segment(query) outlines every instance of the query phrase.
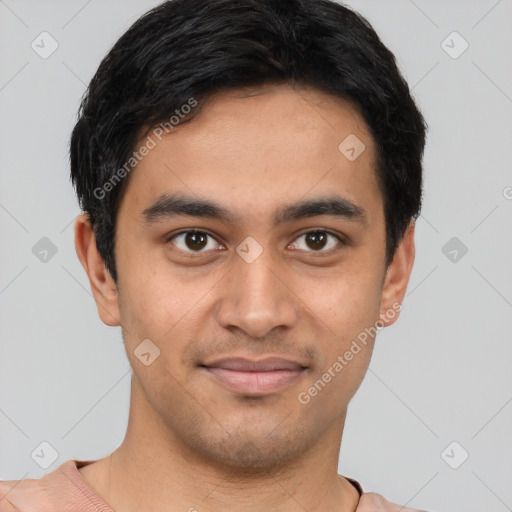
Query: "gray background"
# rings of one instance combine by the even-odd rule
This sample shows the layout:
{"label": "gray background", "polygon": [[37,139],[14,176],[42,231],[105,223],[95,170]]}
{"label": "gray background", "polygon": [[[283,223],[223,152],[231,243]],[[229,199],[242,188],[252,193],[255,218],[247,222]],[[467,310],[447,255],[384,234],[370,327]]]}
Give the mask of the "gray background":
{"label": "gray background", "polygon": [[[340,473],[360,480],[366,488],[411,507],[450,512],[512,510],[512,347],[510,329],[512,306],[511,235],[512,203],[512,29],[512,1],[353,0],[347,3],[368,18],[395,55],[430,126],[425,159],[425,205],[417,226],[417,259],[400,321],[380,334],[368,376],[351,404],[343,442]],[[0,221],[2,236],[0,275],[0,479],[38,478],[70,458],[91,460],[108,455],[123,441],[128,416],[130,371],[119,328],[108,328],[99,321],[87,279],[74,251],[72,222],[79,211],[68,177],[68,140],[82,93],[107,50],[138,16],[157,3],[153,1],[54,1],[0,0],[1,73],[0,77],[1,143]],[[30,45],[46,30],[60,45],[46,60],[40,57]],[[30,456],[45,441],[54,447],[59,457],[45,470]],[[38,240],[47,236],[58,250],[42,261]],[[464,42],[450,33],[457,31],[470,47],[456,59]],[[457,470],[450,467],[461,462],[465,449],[470,456]]]}

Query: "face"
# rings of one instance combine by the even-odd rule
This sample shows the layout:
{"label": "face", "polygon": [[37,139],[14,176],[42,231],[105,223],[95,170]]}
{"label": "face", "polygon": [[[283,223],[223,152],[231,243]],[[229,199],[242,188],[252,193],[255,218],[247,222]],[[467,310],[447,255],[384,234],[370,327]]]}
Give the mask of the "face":
{"label": "face", "polygon": [[[382,198],[375,172],[375,144],[362,117],[351,104],[314,90],[269,86],[250,95],[241,90],[214,95],[192,121],[175,128],[152,148],[134,169],[118,212],[115,256],[119,280],[115,294],[102,294],[101,285],[94,290],[102,319],[109,325],[122,325],[124,341],[134,375],[137,400],[147,404],[172,438],[192,455],[233,467],[271,468],[298,458],[330,436],[341,435],[347,406],[368,368],[378,318],[389,324],[398,316],[397,303],[401,301],[412,262],[412,244],[409,233],[388,270],[385,264],[385,223]],[[350,135],[351,144],[339,146]],[[146,365],[138,358],[143,351]]]}

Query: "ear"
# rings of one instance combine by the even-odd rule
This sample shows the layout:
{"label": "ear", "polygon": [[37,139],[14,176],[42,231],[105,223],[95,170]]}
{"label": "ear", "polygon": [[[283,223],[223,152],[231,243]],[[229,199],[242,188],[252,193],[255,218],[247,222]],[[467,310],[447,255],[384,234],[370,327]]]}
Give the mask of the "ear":
{"label": "ear", "polygon": [[415,256],[415,250],[414,237],[415,225],[412,220],[396,250],[392,261],[387,269],[381,296],[380,318],[379,322],[382,327],[390,326],[398,319],[402,304],[406,291]]}
{"label": "ear", "polygon": [[87,214],[81,214],[75,221],[74,225],[76,253],[89,279],[91,288],[97,307],[99,316],[104,323],[109,326],[116,326],[120,325],[120,317],[117,288],[116,284],[112,277],[106,268],[104,261],[99,254],[96,246],[95,237]]}

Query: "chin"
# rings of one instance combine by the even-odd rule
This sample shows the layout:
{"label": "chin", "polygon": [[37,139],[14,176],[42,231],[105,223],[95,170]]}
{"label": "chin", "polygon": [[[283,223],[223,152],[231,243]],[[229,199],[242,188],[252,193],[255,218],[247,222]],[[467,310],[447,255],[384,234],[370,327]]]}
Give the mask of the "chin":
{"label": "chin", "polygon": [[267,473],[288,466],[295,460],[300,459],[309,448],[314,444],[314,440],[307,442],[308,437],[296,427],[293,431],[281,429],[262,424],[258,427],[254,425],[233,429],[215,429],[215,432],[198,432],[192,436],[190,430],[185,441],[189,449],[210,465],[216,466],[225,471],[228,467],[240,475],[253,475],[258,472]]}

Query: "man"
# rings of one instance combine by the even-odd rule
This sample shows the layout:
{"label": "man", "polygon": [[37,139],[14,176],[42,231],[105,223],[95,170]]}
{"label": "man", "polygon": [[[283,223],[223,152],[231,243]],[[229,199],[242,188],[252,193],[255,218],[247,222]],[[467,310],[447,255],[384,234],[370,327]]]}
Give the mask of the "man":
{"label": "man", "polygon": [[96,461],[68,461],[41,479],[1,483],[1,511],[217,512],[224,511],[408,511],[338,474],[337,467],[347,408],[368,367],[377,331],[397,320],[414,260],[414,221],[420,210],[425,124],[393,59],[367,21],[349,9],[328,0],[170,0],[144,15],[123,35],[102,62],[87,91],[71,140],[71,175],[83,212],[75,222],[76,251],[89,279],[102,322],[120,327],[132,369],[130,416],[125,440],[111,455]]}

